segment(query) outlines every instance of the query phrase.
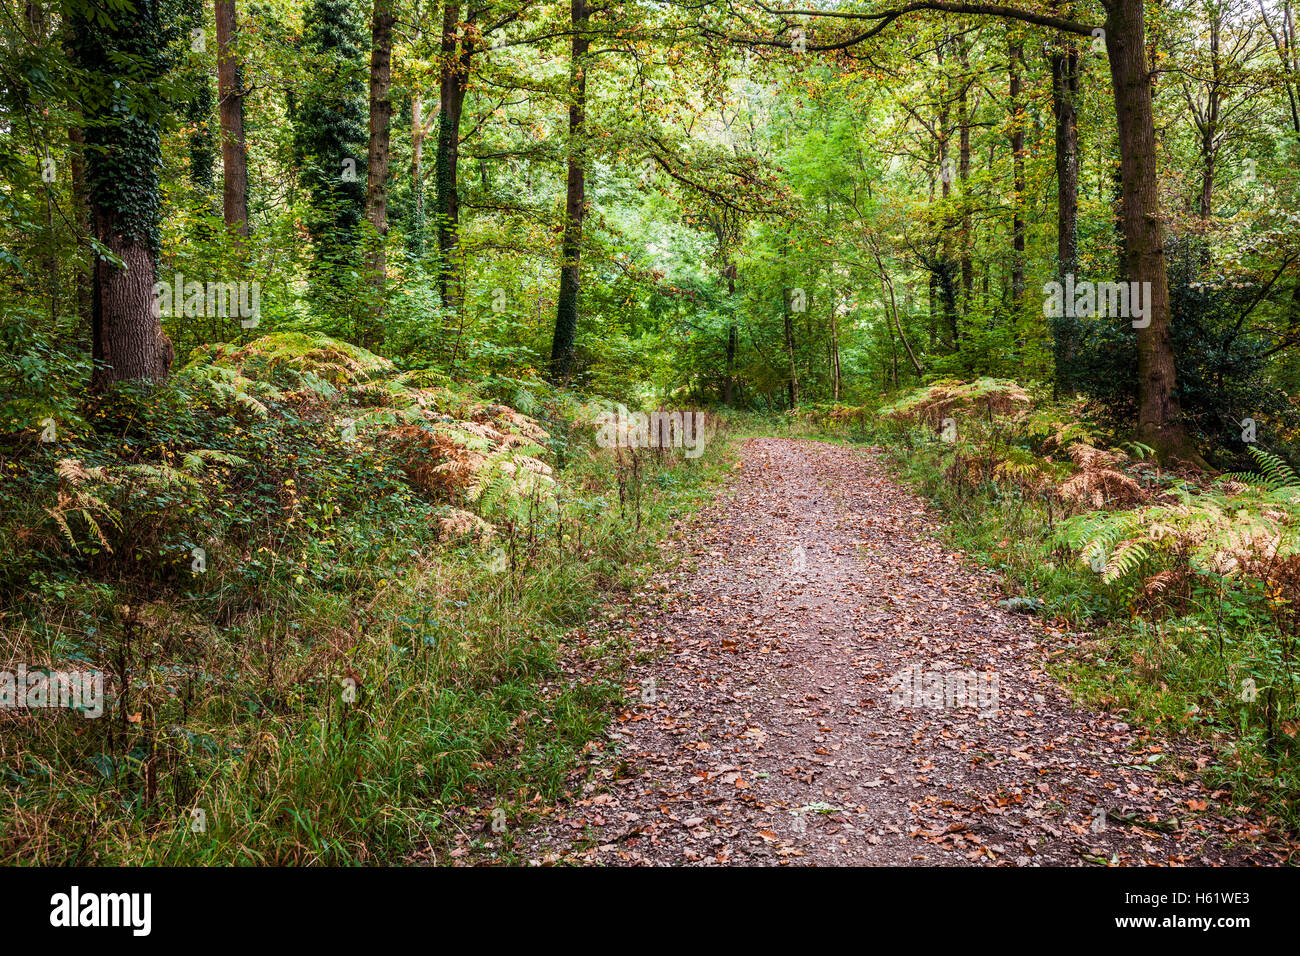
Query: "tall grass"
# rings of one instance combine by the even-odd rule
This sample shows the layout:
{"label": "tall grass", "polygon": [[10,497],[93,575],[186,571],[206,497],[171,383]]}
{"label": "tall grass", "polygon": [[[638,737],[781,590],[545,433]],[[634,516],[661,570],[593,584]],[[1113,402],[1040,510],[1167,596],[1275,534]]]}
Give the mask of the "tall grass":
{"label": "tall grass", "polygon": [[[568,642],[565,633],[588,618],[598,601],[616,601],[660,560],[655,544],[681,516],[706,498],[729,453],[726,435],[717,434],[702,457],[597,449],[578,432],[557,428],[567,466],[557,473],[552,505],[518,511],[491,541],[449,541],[438,529],[439,509],[406,486],[397,467],[368,445],[346,448],[296,424],[263,436],[277,453],[260,457],[244,447],[254,475],[204,486],[222,530],[202,575],[182,570],[204,514],[193,514],[196,491],[149,484],[117,509],[125,525],[111,534],[112,553],[88,534],[56,556],[47,512],[52,489],[34,482],[1,529],[9,544],[0,594],[0,666],[101,667],[111,690],[106,713],[96,720],[68,711],[0,710],[0,862],[8,864],[367,864],[441,861],[466,841],[501,840],[532,801],[555,798],[620,697],[624,646],[618,636]],[[292,479],[277,471],[288,459],[319,460]],[[28,472],[50,471],[52,459]]]}

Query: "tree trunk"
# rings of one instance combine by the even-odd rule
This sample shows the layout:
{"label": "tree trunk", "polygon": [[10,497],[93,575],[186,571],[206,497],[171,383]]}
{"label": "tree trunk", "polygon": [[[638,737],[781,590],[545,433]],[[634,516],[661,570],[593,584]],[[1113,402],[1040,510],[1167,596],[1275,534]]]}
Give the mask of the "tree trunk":
{"label": "tree trunk", "polygon": [[[940,101],[937,118],[937,149],[942,195],[945,210],[941,233],[938,238],[936,255],[939,271],[936,276],[950,346],[956,352],[959,334],[956,301],[953,286],[953,276],[955,265],[952,246],[953,234],[959,219],[949,205],[953,189],[953,175],[950,138],[951,98],[947,80],[939,93]],[[943,51],[950,39],[945,34],[945,42],[939,45],[938,66],[943,71],[945,61]]]}
{"label": "tree trunk", "polygon": [[1199,202],[1200,219],[1207,221],[1213,216],[1213,194],[1215,181],[1218,146],[1216,142],[1219,131],[1221,70],[1220,65],[1220,29],[1222,21],[1218,15],[1211,21],[1210,40],[1210,53],[1212,68],[1204,117],[1201,127],[1201,144],[1202,178]]}
{"label": "tree trunk", "polygon": [[783,293],[783,308],[785,341],[789,362],[788,395],[791,410],[798,406],[799,400],[799,386],[795,353],[793,313],[789,289]]}
{"label": "tree trunk", "polygon": [[423,259],[426,251],[425,234],[425,222],[423,158],[423,145],[427,130],[423,122],[422,99],[421,94],[417,91],[412,96],[412,119],[411,130],[412,152],[411,172],[414,203],[414,228],[418,258]]}
{"label": "tree trunk", "polygon": [[93,236],[122,266],[96,253],[92,282],[91,327],[93,353],[96,361],[91,380],[93,390],[120,381],[163,381],[175,355],[154,308],[154,289],[159,230],[161,144],[158,118],[141,112],[128,93],[141,85],[157,85],[165,80],[166,12],[158,0],[137,0],[129,16],[116,11],[111,20],[104,20],[95,6],[75,7],[69,19],[69,43],[73,62],[86,76],[84,146],[86,191]]}
{"label": "tree trunk", "polygon": [[1171,307],[1159,207],[1156,152],[1151,89],[1144,48],[1145,26],[1142,0],[1108,0],[1105,35],[1114,90],[1121,155],[1122,215],[1127,273],[1132,281],[1149,283],[1148,312],[1144,327],[1137,328],[1138,388],[1138,440],[1154,448],[1162,459],[1179,459],[1200,463],[1181,422],[1181,412],[1175,390],[1176,372],[1171,330]]}
{"label": "tree trunk", "polygon": [[[68,133],[70,148],[72,206],[77,234],[78,249],[84,251],[88,250],[92,227],[86,183],[84,148],[84,135],[80,126],[70,126]],[[95,358],[99,358],[98,343],[94,335],[95,319],[93,310],[94,296],[94,251],[88,252],[92,265],[78,268],[76,286],[77,314],[85,329],[92,330],[92,352]]]}
{"label": "tree trunk", "polygon": [[737,349],[737,341],[738,335],[736,325],[732,322],[728,328],[728,336],[726,354],[726,374],[723,399],[724,405],[729,407],[733,405],[735,394],[735,364]]}
{"label": "tree trunk", "polygon": [[460,5],[458,0],[449,0],[445,3],[441,43],[440,103],[435,167],[437,233],[439,253],[439,291],[443,307],[453,315],[459,315],[462,303],[461,272],[459,260],[459,215],[458,170],[460,121],[467,79],[463,74],[466,56],[460,49]]}
{"label": "tree trunk", "polygon": [[[1057,182],[1057,229],[1058,281],[1065,283],[1065,277],[1077,271],[1078,180],[1079,172],[1077,111],[1079,87],[1078,51],[1074,42],[1066,41],[1065,49],[1051,54],[1053,112],[1055,123],[1055,166]],[[1074,341],[1073,330],[1068,320],[1056,320],[1052,326],[1055,371],[1054,382],[1058,393],[1073,391],[1071,366],[1074,356]]]}
{"label": "tree trunk", "polygon": [[560,280],[550,368],[552,380],[559,382],[569,381],[574,369],[580,283],[580,261],[585,205],[585,133],[586,65],[584,61],[589,48],[589,39],[586,33],[587,11],[586,0],[571,0],[572,39],[570,74],[569,145],[564,229],[562,243]]}
{"label": "tree trunk", "polygon": [[[964,37],[959,44],[959,60],[962,70],[958,102],[959,147],[958,173],[962,214],[961,231],[961,263],[962,307],[965,312],[970,310],[974,284],[972,249],[972,227],[970,201],[968,193],[971,162],[971,122],[968,98],[972,80],[969,74],[969,53],[968,42]],[[954,344],[958,344],[954,335]]]}
{"label": "tree trunk", "polygon": [[370,349],[379,343],[384,304],[386,264],[384,242],[388,232],[387,204],[390,152],[389,143],[392,106],[390,98],[392,35],[394,21],[393,0],[375,0],[372,17],[372,44],[370,70],[369,142],[367,172],[366,217],[375,234],[370,240],[374,244],[367,257],[367,269],[374,287],[374,302],[369,324],[361,336],[361,344]]}
{"label": "tree trunk", "polygon": [[[877,251],[874,255],[878,266],[882,287],[888,298],[888,307],[892,315],[899,337],[906,351],[918,378],[923,377],[923,370],[910,344],[907,340],[902,328],[893,283],[886,270],[882,259]],[[898,385],[897,370],[897,364],[895,359],[895,385]]]}
{"label": "tree trunk", "polygon": [[1009,74],[1011,117],[1010,140],[1013,162],[1013,248],[1011,282],[1013,325],[1019,319],[1024,297],[1025,229],[1023,206],[1026,188],[1025,179],[1025,117],[1022,97],[1020,68],[1023,61],[1023,44],[1017,40],[1009,40]]}
{"label": "tree trunk", "polygon": [[[734,319],[729,320],[726,353],[726,368],[723,395],[723,403],[730,408],[734,398],[735,374],[735,364],[737,348],[738,332]],[[735,280],[737,272],[736,267],[733,263],[727,262],[724,269],[724,274],[728,281],[728,302],[729,314],[734,315]]]}
{"label": "tree trunk", "polygon": [[1058,276],[1076,272],[1077,260],[1078,179],[1079,174],[1077,109],[1079,89],[1078,51],[1074,43],[1068,43],[1065,51],[1051,55],[1053,107],[1055,126],[1055,164],[1057,180],[1058,215],[1057,243],[1058,247]]}
{"label": "tree trunk", "polygon": [[234,40],[238,30],[235,0],[214,0],[214,6],[218,51],[217,61],[219,112],[222,137],[223,184],[223,214],[227,228],[236,235],[245,238],[249,237],[247,156],[244,126],[244,95],[240,64],[233,50]]}
{"label": "tree trunk", "polygon": [[832,399],[836,402],[840,401],[841,381],[841,371],[835,298],[832,294],[829,320],[830,342],[830,360],[832,380]]}
{"label": "tree trunk", "polygon": [[153,314],[153,292],[156,275],[155,255],[146,243],[125,236],[111,210],[100,207],[94,209],[95,237],[125,264],[122,270],[101,256],[96,259],[93,284],[92,319],[95,358],[99,360],[92,376],[92,387],[97,389],[110,383],[133,380],[163,381],[166,377],[174,357],[172,344],[162,331],[160,318]]}

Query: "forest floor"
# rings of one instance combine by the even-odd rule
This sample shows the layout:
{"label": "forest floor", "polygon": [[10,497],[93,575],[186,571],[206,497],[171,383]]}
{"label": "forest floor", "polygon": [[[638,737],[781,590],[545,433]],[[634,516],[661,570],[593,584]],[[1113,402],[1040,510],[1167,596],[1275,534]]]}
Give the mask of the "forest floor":
{"label": "forest floor", "polygon": [[[530,806],[530,822],[477,848],[518,862],[623,865],[1231,865],[1279,863],[1283,853],[1252,820],[1203,782],[1201,772],[1216,759],[1208,741],[1151,738],[1116,716],[1074,704],[1048,673],[1049,653],[1074,639],[1068,633],[1000,606],[997,579],[935,541],[936,519],[922,501],[891,479],[873,452],[816,442],[767,438],[746,441],[728,489],[692,522],[681,544],[687,558],[642,593],[630,627],[638,659],[627,676],[627,705],[575,774],[572,798],[556,806]],[[900,677],[919,667],[923,673],[996,675],[997,699],[968,699],[969,706],[929,707],[938,701],[898,696]],[[488,862],[465,846],[451,855],[465,862]],[[575,652],[571,680],[593,666]],[[591,642],[607,623],[577,633],[579,643]]]}

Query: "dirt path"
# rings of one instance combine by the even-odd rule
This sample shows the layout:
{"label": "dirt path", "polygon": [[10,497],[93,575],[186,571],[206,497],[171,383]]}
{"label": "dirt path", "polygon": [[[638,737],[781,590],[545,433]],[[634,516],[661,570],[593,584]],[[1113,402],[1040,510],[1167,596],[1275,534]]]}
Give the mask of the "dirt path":
{"label": "dirt path", "polygon": [[[543,811],[543,823],[515,837],[529,861],[614,864],[772,864],[1031,865],[1275,863],[1256,831],[1202,784],[1196,772],[1212,755],[1198,746],[1142,739],[1118,718],[1075,708],[1044,671],[1047,648],[1059,639],[1034,620],[999,607],[995,579],[933,541],[934,518],[917,498],[890,481],[868,452],[812,442],[764,439],[747,442],[732,488],[696,524],[688,542],[696,567],[670,584],[661,607],[646,607],[637,638],[654,655],[635,668],[629,706],[591,756],[591,779],[572,801]],[[919,667],[920,685],[898,679]]]}

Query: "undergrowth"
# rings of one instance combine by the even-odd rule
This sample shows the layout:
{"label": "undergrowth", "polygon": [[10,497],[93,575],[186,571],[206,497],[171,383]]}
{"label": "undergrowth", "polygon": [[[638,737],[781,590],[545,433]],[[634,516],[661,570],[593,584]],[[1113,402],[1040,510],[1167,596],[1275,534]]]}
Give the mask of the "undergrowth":
{"label": "undergrowth", "polygon": [[[113,389],[63,414],[52,441],[37,428],[0,435],[0,669],[101,670],[105,681],[105,712],[95,720],[71,710],[0,709],[0,862],[11,864],[377,864],[442,859],[450,847],[515,817],[528,802],[557,796],[587,741],[601,733],[611,703],[619,701],[622,647],[597,645],[566,662],[562,634],[639,580],[655,559],[655,539],[706,495],[727,451],[722,434],[695,461],[657,452],[597,449],[574,396],[534,380],[460,386],[396,372],[387,361],[322,337],[279,336],[241,348],[210,348],[167,386]],[[502,398],[524,399],[530,415],[500,404]]]}

